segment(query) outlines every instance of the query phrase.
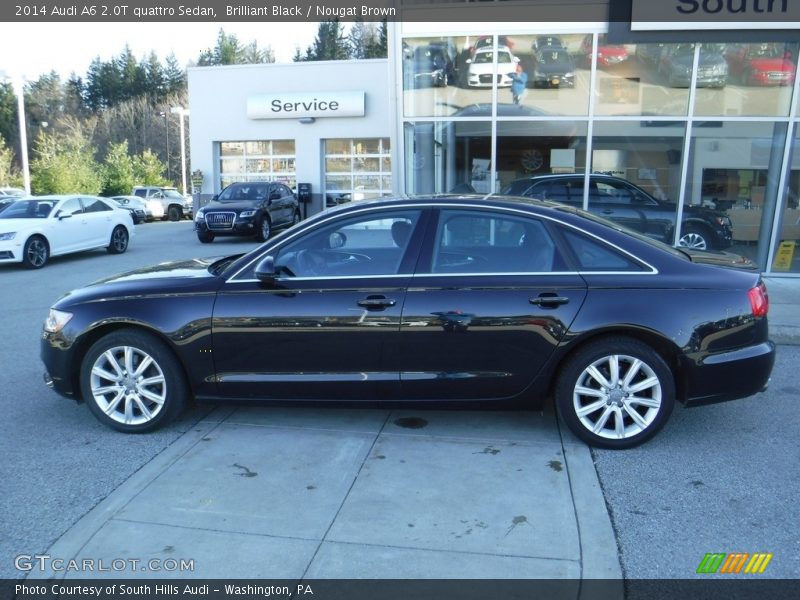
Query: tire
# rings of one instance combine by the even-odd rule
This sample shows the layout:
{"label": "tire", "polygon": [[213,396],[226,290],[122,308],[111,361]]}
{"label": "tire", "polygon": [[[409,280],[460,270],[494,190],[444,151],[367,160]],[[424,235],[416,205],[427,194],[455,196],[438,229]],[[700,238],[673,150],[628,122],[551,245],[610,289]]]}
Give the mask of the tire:
{"label": "tire", "polygon": [[[671,371],[661,356],[646,344],[626,337],[608,337],[588,344],[569,359],[559,374],[555,391],[555,400],[559,415],[573,433],[591,446],[612,449],[624,449],[634,447],[652,438],[665,424],[673,410],[675,398],[675,384]],[[616,364],[617,375],[612,374]]]}
{"label": "tire", "polygon": [[299,211],[295,211],[290,226],[293,226],[297,224],[301,221],[301,216]]}
{"label": "tire", "polygon": [[204,232],[198,231],[197,234],[198,240],[202,243],[211,243],[215,240],[215,235],[210,232]]}
{"label": "tire", "polygon": [[263,242],[267,240],[271,234],[271,225],[270,221],[268,217],[265,216],[260,220],[258,228],[258,232],[256,236],[259,242]]}
{"label": "tire", "polygon": [[26,269],[38,269],[44,267],[48,261],[50,254],[49,245],[47,241],[44,237],[38,235],[34,235],[27,240],[23,248],[22,258],[22,262]]}
{"label": "tire", "polygon": [[693,225],[687,225],[682,229],[680,238],[678,241],[678,246],[698,250],[708,250],[713,248],[707,231],[700,227]]}
{"label": "tire", "polygon": [[181,208],[176,206],[170,206],[167,215],[169,220],[174,222],[182,220],[183,216],[183,212]]}
{"label": "tire", "polygon": [[[177,360],[166,345],[152,335],[142,331],[128,329],[113,332],[103,337],[91,346],[83,358],[80,369],[80,383],[82,396],[96,418],[107,427],[128,433],[141,433],[154,430],[174,419],[181,411],[187,400],[188,388],[183,373]],[[135,373],[130,374],[131,367]]]}
{"label": "tire", "polygon": [[110,243],[106,250],[111,254],[121,254],[126,251],[129,243],[129,235],[125,227],[119,225],[114,228],[111,235]]}

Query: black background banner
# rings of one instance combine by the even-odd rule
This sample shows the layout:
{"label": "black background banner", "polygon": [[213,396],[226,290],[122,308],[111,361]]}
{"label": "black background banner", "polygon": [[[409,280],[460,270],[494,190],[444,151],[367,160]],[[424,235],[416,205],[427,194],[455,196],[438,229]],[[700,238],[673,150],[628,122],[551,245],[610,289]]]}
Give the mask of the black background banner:
{"label": "black background banner", "polygon": [[310,599],[317,600],[613,600],[621,599],[642,600],[678,599],[685,600],[764,600],[774,598],[791,600],[800,598],[799,580],[756,579],[750,576],[710,576],[704,579],[680,580],[555,580],[541,579],[507,580],[270,580],[259,579],[237,580],[166,579],[118,580],[108,579],[86,580],[70,579],[56,580],[0,580],[0,600],[24,599],[37,600],[73,600],[95,598],[106,600],[129,599],[187,600],[191,599],[218,600]]}

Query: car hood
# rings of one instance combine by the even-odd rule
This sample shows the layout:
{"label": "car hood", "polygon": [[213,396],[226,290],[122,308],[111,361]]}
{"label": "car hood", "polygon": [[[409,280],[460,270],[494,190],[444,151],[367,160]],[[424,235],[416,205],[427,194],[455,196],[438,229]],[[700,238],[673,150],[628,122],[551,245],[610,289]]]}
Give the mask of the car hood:
{"label": "car hood", "polygon": [[61,308],[80,303],[101,300],[105,301],[117,298],[127,298],[154,294],[165,295],[212,292],[218,287],[220,279],[209,271],[209,266],[225,257],[206,258],[166,262],[111,276],[94,282],[84,287],[69,292],[58,301],[55,307]]}
{"label": "car hood", "polygon": [[686,248],[678,248],[683,252],[688,255],[692,262],[717,266],[735,268],[750,271],[759,271],[757,265],[747,258],[743,256],[733,253],[721,251],[703,250],[694,250]]}
{"label": "car hood", "polygon": [[26,230],[40,226],[47,222],[49,220],[42,218],[16,218],[14,219],[0,219],[0,233],[4,233],[18,231],[22,229]]}
{"label": "car hood", "polygon": [[239,201],[225,202],[211,202],[202,208],[207,212],[210,210],[234,210],[238,211],[243,210],[250,210],[259,208],[260,202],[258,201],[244,200]]}

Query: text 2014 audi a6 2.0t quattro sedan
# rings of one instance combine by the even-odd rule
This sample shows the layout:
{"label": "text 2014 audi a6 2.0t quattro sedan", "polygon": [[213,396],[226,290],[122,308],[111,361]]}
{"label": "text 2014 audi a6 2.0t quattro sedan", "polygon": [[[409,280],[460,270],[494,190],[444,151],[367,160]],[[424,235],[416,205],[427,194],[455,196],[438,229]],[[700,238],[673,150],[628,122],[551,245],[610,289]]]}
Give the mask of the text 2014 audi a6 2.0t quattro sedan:
{"label": "text 2014 audi a6 2.0t quattro sedan", "polygon": [[449,196],[350,203],[318,214],[244,255],[162,264],[119,275],[70,292],[54,304],[45,323],[41,349],[48,383],[62,394],[86,402],[99,421],[124,432],[150,431],[175,417],[189,398],[214,399],[483,400],[523,398],[533,407],[552,395],[562,418],[580,438],[598,447],[627,448],[649,439],[666,423],[676,399],[692,406],[750,396],[766,388],[774,360],[774,344],[768,340],[766,289],[758,273],[701,263],[726,259],[672,248],[571,207],[522,198]]}

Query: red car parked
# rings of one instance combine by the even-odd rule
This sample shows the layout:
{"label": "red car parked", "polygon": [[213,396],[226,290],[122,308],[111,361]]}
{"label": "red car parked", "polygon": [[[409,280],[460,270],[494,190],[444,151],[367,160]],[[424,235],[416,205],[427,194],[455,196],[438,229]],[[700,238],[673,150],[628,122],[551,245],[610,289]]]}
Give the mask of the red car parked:
{"label": "red car parked", "polygon": [[[624,45],[616,44],[607,44],[605,35],[601,35],[598,40],[597,59],[598,68],[607,68],[621,63],[628,60],[629,56],[627,49]],[[592,46],[592,35],[587,35],[583,40],[580,49],[580,53],[583,57],[584,64],[587,68],[591,66]]]}
{"label": "red car parked", "polygon": [[756,44],[728,45],[724,56],[728,62],[730,75],[745,85],[764,86],[780,85],[784,86],[793,84],[797,65],[791,60],[791,53],[784,45],[775,43],[761,43]]}

